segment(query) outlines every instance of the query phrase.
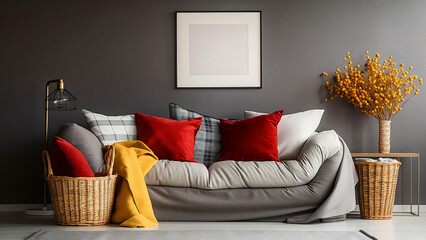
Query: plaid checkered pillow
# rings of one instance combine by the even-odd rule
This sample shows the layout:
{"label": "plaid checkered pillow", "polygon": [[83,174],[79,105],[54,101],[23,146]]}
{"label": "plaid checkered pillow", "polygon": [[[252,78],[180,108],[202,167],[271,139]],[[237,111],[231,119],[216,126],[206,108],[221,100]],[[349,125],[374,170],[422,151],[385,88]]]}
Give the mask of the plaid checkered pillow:
{"label": "plaid checkered pillow", "polygon": [[94,113],[84,109],[82,111],[89,128],[102,144],[103,146],[112,144],[116,142],[137,140],[137,129],[135,121],[134,115],[111,116],[107,116],[102,114]]}
{"label": "plaid checkered pillow", "polygon": [[170,118],[176,120],[185,120],[199,117],[203,117],[201,125],[196,135],[194,150],[194,160],[209,166],[220,158],[222,149],[222,136],[220,130],[220,120],[212,117],[203,115],[190,110],[188,110],[174,103],[170,103],[169,106]]}

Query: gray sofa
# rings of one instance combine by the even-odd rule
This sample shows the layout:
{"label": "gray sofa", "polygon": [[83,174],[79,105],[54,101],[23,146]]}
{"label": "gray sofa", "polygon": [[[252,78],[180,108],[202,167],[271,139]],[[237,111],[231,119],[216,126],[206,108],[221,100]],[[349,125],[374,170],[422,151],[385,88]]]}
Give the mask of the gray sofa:
{"label": "gray sofa", "polygon": [[[163,221],[238,221],[242,220],[259,221],[276,221],[292,223],[307,223],[317,221],[333,221],[344,220],[347,213],[355,209],[355,186],[358,180],[350,153],[344,141],[333,131],[324,131],[313,135],[306,142],[297,159],[280,162],[271,161],[261,162],[250,162],[222,161],[214,163],[208,167],[201,163],[181,162],[162,159],[152,168],[145,178],[155,214],[158,220]],[[87,159],[102,156],[102,146],[96,136],[86,129],[75,124],[68,124],[59,131],[58,135],[71,143],[85,155]],[[93,169],[102,169],[104,166],[88,162]]]}
{"label": "gray sofa", "polygon": [[[333,221],[344,220],[347,213],[355,209],[355,186],[358,180],[350,153],[344,141],[340,138],[335,141],[330,140],[335,132],[331,131],[317,133],[307,141],[297,160],[286,161],[282,163],[272,162],[243,162],[227,161],[215,163],[209,167],[206,181],[204,174],[200,177],[195,174],[190,167],[176,168],[176,165],[195,165],[203,169],[203,164],[186,163],[163,160],[159,161],[145,177],[155,213],[159,220],[174,221],[234,221],[241,220],[264,221],[276,221],[292,223],[307,223],[315,221]],[[165,167],[168,162],[172,166]]]}

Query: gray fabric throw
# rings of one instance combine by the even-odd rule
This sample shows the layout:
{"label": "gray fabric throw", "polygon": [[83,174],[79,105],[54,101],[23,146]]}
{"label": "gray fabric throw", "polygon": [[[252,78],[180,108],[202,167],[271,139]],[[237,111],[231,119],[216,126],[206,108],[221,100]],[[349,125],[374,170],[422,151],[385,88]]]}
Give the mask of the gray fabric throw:
{"label": "gray fabric throw", "polygon": [[342,239],[349,240],[364,240],[373,239],[357,231],[292,231],[270,230],[173,230],[156,230],[152,231],[146,230],[138,230],[108,231],[48,231],[40,230],[26,239],[31,240],[59,240],[63,239],[72,240],[109,240],[132,239],[149,240],[153,239],[158,240],[186,240],[190,239],[205,240],[233,240],[237,239],[252,240],[259,240],[263,239],[272,240],[286,239],[299,240],[308,240],[312,239],[319,240],[338,240]]}
{"label": "gray fabric throw", "polygon": [[148,186],[149,193],[155,214],[159,221],[239,221],[243,220],[266,221],[276,221],[294,223],[307,223],[315,221],[344,220],[344,216],[349,212],[355,209],[355,186],[358,179],[350,152],[345,143],[340,139],[338,152],[322,164],[317,174],[308,184],[294,187],[266,188],[249,188],[229,189],[207,190],[195,188],[160,186]]}

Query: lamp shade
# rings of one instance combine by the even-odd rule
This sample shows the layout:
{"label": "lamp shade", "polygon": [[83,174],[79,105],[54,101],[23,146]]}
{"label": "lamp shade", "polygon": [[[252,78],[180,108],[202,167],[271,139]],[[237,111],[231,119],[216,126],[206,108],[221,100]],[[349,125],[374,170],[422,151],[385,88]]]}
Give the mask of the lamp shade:
{"label": "lamp shade", "polygon": [[50,93],[48,97],[45,99],[48,103],[48,107],[46,108],[50,111],[62,111],[75,110],[77,107],[77,100],[70,92],[65,89],[56,89]]}

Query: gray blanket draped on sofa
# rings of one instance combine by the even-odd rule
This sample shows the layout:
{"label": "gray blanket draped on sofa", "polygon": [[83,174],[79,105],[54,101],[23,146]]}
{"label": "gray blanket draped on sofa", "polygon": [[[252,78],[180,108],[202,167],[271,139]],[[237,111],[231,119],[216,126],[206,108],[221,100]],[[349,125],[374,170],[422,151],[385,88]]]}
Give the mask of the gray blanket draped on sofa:
{"label": "gray blanket draped on sofa", "polygon": [[355,186],[358,179],[349,150],[344,141],[340,137],[341,147],[337,153],[323,163],[314,179],[305,185],[285,188],[252,188],[207,190],[194,188],[161,186],[148,186],[149,193],[156,217],[161,221],[239,221],[243,220],[260,221],[278,221],[292,223],[307,223],[319,220],[326,221],[335,221],[345,219],[346,214],[355,208]]}

